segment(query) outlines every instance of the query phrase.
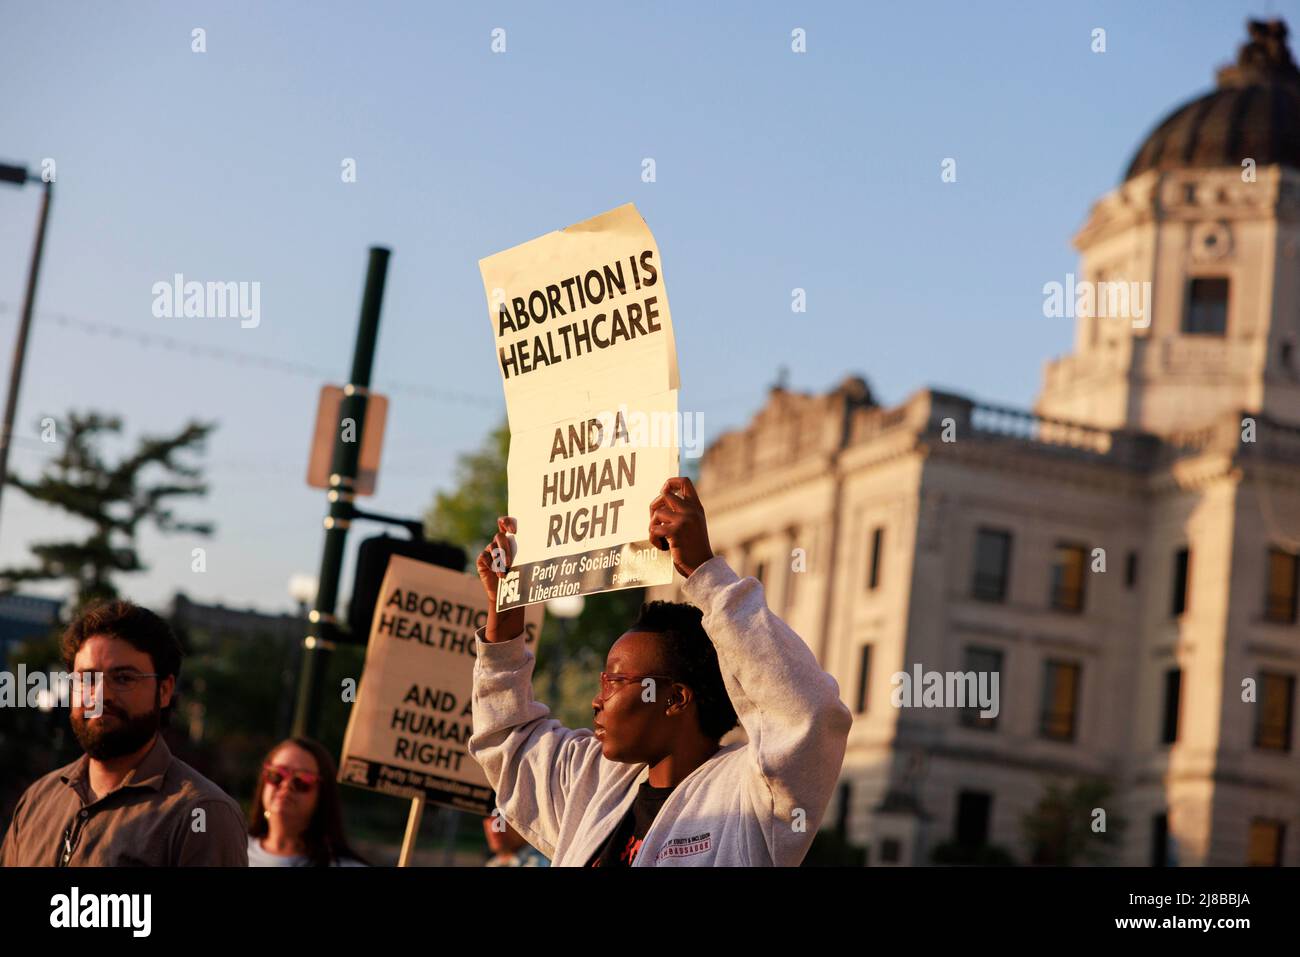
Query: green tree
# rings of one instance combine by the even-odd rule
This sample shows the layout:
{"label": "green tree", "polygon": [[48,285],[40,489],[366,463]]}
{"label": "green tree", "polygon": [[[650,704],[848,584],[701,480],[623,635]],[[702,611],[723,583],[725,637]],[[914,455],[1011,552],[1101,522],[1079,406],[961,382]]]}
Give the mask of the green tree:
{"label": "green tree", "polygon": [[115,576],[145,570],[136,547],[136,536],[143,523],[150,522],[160,531],[210,535],[210,523],[182,521],[173,513],[171,500],[206,495],[200,468],[186,463],[182,456],[202,450],[207,437],[216,425],[191,421],[173,436],[141,438],[135,451],[109,463],[101,450],[106,438],[122,431],[120,417],[70,412],[66,420],[54,422],[54,436],[62,438],[62,447],[35,482],[12,474],[7,482],[36,501],[61,510],[90,524],[92,530],[83,538],[33,543],[31,550],[37,563],[29,567],[0,569],[0,588],[9,591],[23,581],[68,580],[74,585],[77,607],[96,599],[117,597]]}
{"label": "green tree", "polygon": [[[1022,821],[1022,827],[1034,864],[1062,866],[1105,863],[1111,851],[1121,840],[1127,822],[1105,807],[1112,792],[1111,784],[1103,778],[1090,777],[1076,781],[1068,788],[1055,781],[1048,782],[1037,805]],[[1096,824],[1102,820],[1095,813],[1098,809],[1106,811],[1104,830],[1095,830]]]}
{"label": "green tree", "polygon": [[453,543],[466,548],[472,561],[495,533],[497,516],[507,515],[508,484],[506,467],[510,436],[508,424],[503,422],[491,432],[478,450],[459,457],[455,473],[455,489],[450,492],[438,492],[425,520],[427,537]]}

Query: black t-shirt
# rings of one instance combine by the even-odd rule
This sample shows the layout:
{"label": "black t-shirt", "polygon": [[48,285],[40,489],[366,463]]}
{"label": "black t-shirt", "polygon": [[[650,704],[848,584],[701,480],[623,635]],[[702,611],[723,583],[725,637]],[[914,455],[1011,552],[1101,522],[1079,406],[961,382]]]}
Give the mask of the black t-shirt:
{"label": "black t-shirt", "polygon": [[644,782],[640,787],[632,806],[614,831],[588,863],[588,867],[630,867],[635,859],[645,836],[662,805],[675,788],[655,788]]}

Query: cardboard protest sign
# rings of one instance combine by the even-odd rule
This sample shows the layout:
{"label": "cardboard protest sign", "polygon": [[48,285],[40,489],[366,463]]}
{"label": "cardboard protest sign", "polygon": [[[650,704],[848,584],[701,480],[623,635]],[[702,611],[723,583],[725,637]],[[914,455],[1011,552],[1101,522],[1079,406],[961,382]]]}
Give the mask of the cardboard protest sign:
{"label": "cardboard protest sign", "polygon": [[509,512],[518,520],[517,554],[497,593],[499,610],[570,595],[667,583],[673,578],[671,557],[648,542],[649,506],[667,479],[678,474],[681,423],[677,406],[679,382],[674,337],[658,246],[634,205],[630,203],[592,219],[546,235],[480,261],[511,428],[508,474]]}
{"label": "cardboard protest sign", "polygon": [[[396,555],[389,562],[375,610],[362,678],[352,708],[343,746],[339,775],[340,782],[407,797],[422,795],[429,801],[484,815],[492,812],[492,793],[481,768],[468,752],[467,744],[472,732],[471,698],[476,629],[486,623],[489,603],[479,578]],[[544,614],[540,605],[526,610],[526,642],[535,652]]]}

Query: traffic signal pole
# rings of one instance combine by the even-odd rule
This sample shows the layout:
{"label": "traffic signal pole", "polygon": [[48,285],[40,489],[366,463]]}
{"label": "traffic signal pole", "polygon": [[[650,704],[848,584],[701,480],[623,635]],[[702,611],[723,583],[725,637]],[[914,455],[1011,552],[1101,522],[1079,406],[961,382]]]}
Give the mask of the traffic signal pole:
{"label": "traffic signal pole", "polygon": [[[328,513],[324,521],[325,535],[316,600],[308,616],[309,632],[304,641],[292,735],[317,737],[325,675],[339,626],[336,614],[339,584],[348,529],[354,514],[353,501],[368,401],[370,381],[390,250],[382,247],[371,247],[351,372],[340,406],[331,466]],[[350,419],[352,426],[344,440],[343,423]]]}

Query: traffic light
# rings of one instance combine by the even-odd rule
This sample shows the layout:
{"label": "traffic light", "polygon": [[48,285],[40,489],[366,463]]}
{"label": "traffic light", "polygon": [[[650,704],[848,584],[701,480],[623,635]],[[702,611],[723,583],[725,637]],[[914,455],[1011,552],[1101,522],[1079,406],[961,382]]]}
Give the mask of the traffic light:
{"label": "traffic light", "polygon": [[362,541],[358,551],[356,571],[348,612],[348,634],[339,636],[337,640],[347,643],[363,645],[367,644],[375,606],[378,599],[390,558],[395,555],[463,572],[467,563],[467,555],[463,548],[443,542],[391,538],[385,534]]}

